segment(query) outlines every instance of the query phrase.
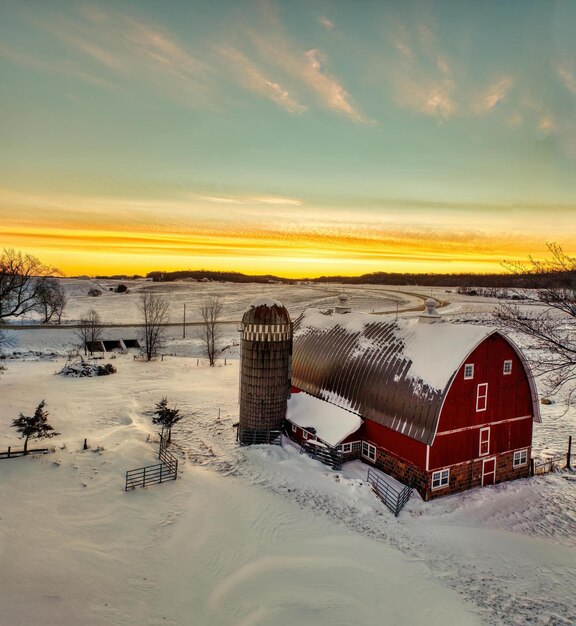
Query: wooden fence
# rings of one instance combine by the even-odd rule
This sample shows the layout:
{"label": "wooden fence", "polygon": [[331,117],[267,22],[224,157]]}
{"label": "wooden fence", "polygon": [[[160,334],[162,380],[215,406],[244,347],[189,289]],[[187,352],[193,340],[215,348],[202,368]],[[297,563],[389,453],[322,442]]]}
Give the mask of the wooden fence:
{"label": "wooden fence", "polygon": [[561,469],[565,469],[572,470],[571,464],[572,452],[572,438],[571,434],[568,438],[567,450],[566,454],[543,460],[537,462],[533,457],[531,460],[531,475],[543,475]]}
{"label": "wooden fence", "polygon": [[39,449],[29,449],[26,453],[22,450],[12,450],[10,446],[7,451],[0,451],[0,459],[4,459],[13,458],[34,454],[45,454],[49,452],[49,449],[45,448]]}
{"label": "wooden fence", "polygon": [[335,448],[330,448],[324,445],[320,445],[313,440],[308,440],[303,443],[300,449],[300,454],[305,454],[310,457],[318,460],[335,470],[341,470],[343,462],[343,453]]}

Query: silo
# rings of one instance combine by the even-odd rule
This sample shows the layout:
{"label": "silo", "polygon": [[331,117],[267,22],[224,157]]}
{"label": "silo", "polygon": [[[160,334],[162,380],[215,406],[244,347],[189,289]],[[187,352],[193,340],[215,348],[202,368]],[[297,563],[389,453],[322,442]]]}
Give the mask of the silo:
{"label": "silo", "polygon": [[241,333],[240,385],[240,411],[238,429],[238,439],[241,444],[246,445],[261,443],[281,443],[281,431],[286,414],[287,404],[291,386],[292,325],[288,311],[281,303],[268,297],[254,301],[244,315],[239,329]]}

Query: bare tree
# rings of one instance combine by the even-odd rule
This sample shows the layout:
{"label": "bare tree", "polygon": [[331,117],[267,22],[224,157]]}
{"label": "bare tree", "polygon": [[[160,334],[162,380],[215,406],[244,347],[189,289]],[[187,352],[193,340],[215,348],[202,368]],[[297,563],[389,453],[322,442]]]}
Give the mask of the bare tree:
{"label": "bare tree", "polygon": [[222,313],[223,307],[220,296],[216,295],[208,295],[202,302],[199,308],[202,320],[201,335],[205,356],[208,358],[210,366],[214,367],[217,351],[217,344],[221,335],[218,323]]}
{"label": "bare tree", "polygon": [[515,263],[506,265],[507,269],[522,278],[523,289],[515,294],[529,304],[538,306],[522,307],[518,304],[508,303],[501,304],[496,311],[496,318],[500,326],[506,329],[523,334],[530,339],[530,347],[536,349],[536,354],[531,363],[535,374],[543,377],[547,393],[554,394],[566,385],[572,386],[568,393],[568,402],[573,400],[576,393],[576,305],[576,258],[566,255],[557,243],[546,244],[552,257],[542,261],[530,257],[528,263]]}
{"label": "bare tree", "polygon": [[3,349],[16,345],[16,341],[14,336],[9,334],[0,326],[0,355]]}
{"label": "bare tree", "polygon": [[5,249],[0,257],[0,319],[12,316],[17,317],[36,309],[38,302],[39,293],[52,275],[59,275],[60,271],[55,268],[44,265],[40,260],[31,255],[25,255],[12,249]]}
{"label": "bare tree", "polygon": [[38,290],[37,301],[37,309],[43,316],[43,323],[49,323],[55,315],[60,325],[61,319],[65,307],[67,303],[67,298],[63,287],[57,279],[52,278],[48,278],[43,283]]}
{"label": "bare tree", "polygon": [[81,340],[85,355],[87,355],[89,343],[99,341],[102,335],[101,320],[99,313],[94,309],[90,309],[85,315],[80,318],[77,330],[76,331],[76,336]]}
{"label": "bare tree", "polygon": [[148,362],[157,355],[165,340],[165,325],[169,319],[169,301],[162,294],[149,290],[141,292],[138,308],[142,316],[143,324],[143,329],[141,335],[141,339],[144,346],[143,350]]}

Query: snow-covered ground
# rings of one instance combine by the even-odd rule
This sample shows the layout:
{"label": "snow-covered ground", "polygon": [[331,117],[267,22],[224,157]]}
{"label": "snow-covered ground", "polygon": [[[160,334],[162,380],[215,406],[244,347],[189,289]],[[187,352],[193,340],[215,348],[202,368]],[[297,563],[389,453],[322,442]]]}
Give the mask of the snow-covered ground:
{"label": "snow-covered ground", "polygon": [[[57,375],[74,343],[73,330],[17,330],[19,356],[5,360],[0,376],[0,450],[21,445],[9,423],[22,412],[29,414],[43,398],[59,437],[48,442],[55,452],[40,456],[0,461],[0,623],[13,625],[54,624],[171,624],[196,626],[326,624],[576,624],[576,541],[575,482],[564,472],[477,490],[425,503],[415,494],[397,519],[375,498],[365,481],[367,466],[355,461],[337,473],[304,456],[288,440],[283,447],[238,448],[235,441],[238,387],[237,333],[234,323],[224,328],[223,345],[230,345],[214,369],[199,359],[199,343],[190,331],[184,340],[180,329],[174,328],[165,354],[180,354],[146,364],[123,354],[110,361],[119,371],[109,377],[73,378]],[[249,301],[266,293],[284,302],[294,316],[308,304],[333,307],[341,288],[332,287],[191,284],[181,287],[174,313],[184,301],[195,302],[194,290],[219,291],[225,298],[225,319],[238,320]],[[152,410],[164,395],[187,416],[174,430],[174,449],[181,462],[179,480],[125,493],[124,471],[155,462],[155,429],[151,423]],[[535,426],[535,454],[543,458],[564,453],[568,434],[576,434],[576,411],[558,403],[542,407],[543,424]],[[99,305],[104,319],[137,322],[136,294],[106,294],[92,299],[79,292],[71,295],[68,320],[77,319],[87,305]],[[385,310],[384,301],[394,302],[394,294],[378,287],[346,289],[356,310]],[[487,319],[494,304],[455,296],[443,313],[460,318]],[[413,297],[401,295],[408,309]],[[86,437],[91,449],[81,450]]]}

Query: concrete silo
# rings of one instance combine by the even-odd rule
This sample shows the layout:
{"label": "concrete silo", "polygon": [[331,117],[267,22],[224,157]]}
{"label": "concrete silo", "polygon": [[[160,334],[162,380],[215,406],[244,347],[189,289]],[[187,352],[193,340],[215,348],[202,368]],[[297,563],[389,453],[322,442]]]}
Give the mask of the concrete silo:
{"label": "concrete silo", "polygon": [[241,333],[240,385],[240,411],[238,429],[238,441],[244,445],[267,443],[281,443],[281,431],[286,414],[287,404],[291,386],[292,324],[287,309],[277,301],[266,297],[254,301],[244,315],[239,329]]}

